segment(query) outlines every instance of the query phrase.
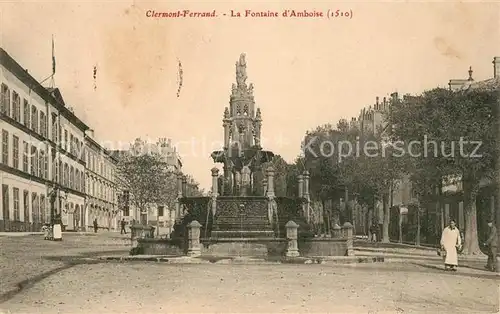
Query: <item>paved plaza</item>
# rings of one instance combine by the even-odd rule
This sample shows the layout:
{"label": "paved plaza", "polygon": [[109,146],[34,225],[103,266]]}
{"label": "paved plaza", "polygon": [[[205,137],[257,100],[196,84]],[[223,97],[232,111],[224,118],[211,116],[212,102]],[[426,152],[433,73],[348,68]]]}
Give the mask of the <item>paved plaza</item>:
{"label": "paved plaza", "polygon": [[2,248],[2,293],[22,280],[31,279],[33,284],[26,284],[21,290],[4,297],[1,309],[15,313],[150,313],[158,312],[181,313],[211,313],[215,312],[236,313],[292,312],[379,313],[427,312],[432,313],[497,313],[499,306],[498,275],[470,268],[460,268],[457,273],[445,273],[440,268],[440,264],[434,260],[427,262],[410,260],[404,263],[336,264],[322,264],[300,265],[284,264],[272,265],[171,264],[151,262],[104,262],[91,258],[108,254],[125,254],[128,250],[128,239],[117,234],[75,235],[65,236],[64,242],[42,241],[39,236],[19,237],[0,237]]}

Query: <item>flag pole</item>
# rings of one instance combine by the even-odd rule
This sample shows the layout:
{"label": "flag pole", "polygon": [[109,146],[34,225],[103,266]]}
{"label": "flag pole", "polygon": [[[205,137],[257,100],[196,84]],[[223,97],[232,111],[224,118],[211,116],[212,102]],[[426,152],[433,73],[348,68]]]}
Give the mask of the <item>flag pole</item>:
{"label": "flag pole", "polygon": [[56,63],[55,62],[55,49],[54,40],[54,36],[52,35],[51,45],[52,51],[52,74],[46,78],[41,81],[40,82],[41,85],[43,83],[49,79],[51,79],[51,87],[55,86],[54,85],[54,79]]}

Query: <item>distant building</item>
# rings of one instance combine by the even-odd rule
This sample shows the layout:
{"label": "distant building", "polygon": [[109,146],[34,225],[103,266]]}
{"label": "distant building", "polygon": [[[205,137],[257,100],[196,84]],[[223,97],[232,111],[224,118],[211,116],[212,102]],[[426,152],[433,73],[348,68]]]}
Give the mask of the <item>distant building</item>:
{"label": "distant building", "polygon": [[117,206],[117,201],[116,167],[118,160],[109,152],[98,143],[94,137],[94,130],[88,130],[85,135],[85,155],[86,165],[85,180],[87,196],[86,199],[86,205],[85,226],[92,228],[94,219],[97,219],[98,227],[110,230],[115,230],[119,228],[118,221],[122,215]]}
{"label": "distant building", "polygon": [[[138,221],[147,221],[148,224],[155,225],[159,224],[161,227],[172,228],[175,218],[175,208],[171,208],[166,204],[156,204],[151,206],[147,212],[139,213],[137,209],[130,201],[126,203],[126,199],[131,200],[130,191],[122,190],[119,193],[120,202],[122,209],[122,217],[127,221],[135,220]],[[128,154],[133,153],[159,153],[167,164],[170,170],[177,173],[182,171],[182,161],[176,147],[173,146],[171,139],[160,138],[157,143],[150,143],[142,141],[138,139],[132,144],[129,150],[113,151],[112,153],[115,159],[119,160]]]}
{"label": "distant building", "polygon": [[0,154],[1,158],[0,169],[1,200],[0,231],[39,231],[43,223],[49,222],[57,216],[61,217],[65,228],[78,228],[83,226],[85,194],[84,173],[85,164],[84,155],[84,133],[88,128],[65,103],[58,88],[45,88],[0,47],[0,117],[1,141]]}

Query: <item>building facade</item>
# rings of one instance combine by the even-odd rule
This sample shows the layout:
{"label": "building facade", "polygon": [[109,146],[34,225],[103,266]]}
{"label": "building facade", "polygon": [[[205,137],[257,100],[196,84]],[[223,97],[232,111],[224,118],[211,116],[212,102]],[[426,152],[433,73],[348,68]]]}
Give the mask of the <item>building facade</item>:
{"label": "building facade", "polygon": [[119,227],[119,220],[122,215],[117,205],[116,167],[118,160],[109,152],[98,143],[94,137],[94,131],[89,129],[85,135],[85,156],[86,166],[85,176],[86,198],[85,225],[88,229],[93,228],[93,222],[96,218],[98,227],[109,230],[117,230]]}
{"label": "building facade", "polygon": [[0,170],[1,200],[0,231],[40,231],[42,224],[50,222],[57,216],[61,218],[65,228],[75,229],[82,226],[84,218],[84,207],[85,197],[84,176],[85,162],[83,158],[84,144],[84,133],[88,128],[64,102],[60,92],[57,88],[45,88],[38,82],[9,55],[0,47],[0,119],[1,141],[0,153],[1,157]]}

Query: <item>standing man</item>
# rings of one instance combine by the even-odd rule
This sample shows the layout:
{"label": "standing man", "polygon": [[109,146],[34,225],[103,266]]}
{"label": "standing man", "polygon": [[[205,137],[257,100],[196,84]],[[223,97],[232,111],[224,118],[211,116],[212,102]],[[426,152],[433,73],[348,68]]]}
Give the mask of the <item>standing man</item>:
{"label": "standing man", "polygon": [[96,217],[93,222],[94,232],[97,233],[98,228],[98,224],[97,219]]}
{"label": "standing man", "polygon": [[488,221],[489,231],[488,240],[484,243],[487,248],[487,252],[488,256],[487,264],[485,268],[492,271],[496,272],[497,260],[497,253],[498,239],[497,230],[494,224],[493,223],[493,218]]}
{"label": "standing man", "polygon": [[457,271],[455,270],[458,265],[458,257],[457,250],[460,250],[461,244],[461,237],[458,228],[456,228],[456,224],[454,220],[451,220],[449,225],[443,231],[441,239],[441,249],[446,252],[445,257],[445,270]]}
{"label": "standing man", "polygon": [[124,219],[122,217],[121,224],[121,229],[120,233],[123,234],[127,234],[126,229],[125,230],[126,223]]}
{"label": "standing man", "polygon": [[378,227],[376,223],[374,222],[370,228],[370,238],[371,242],[377,242],[377,231]]}

